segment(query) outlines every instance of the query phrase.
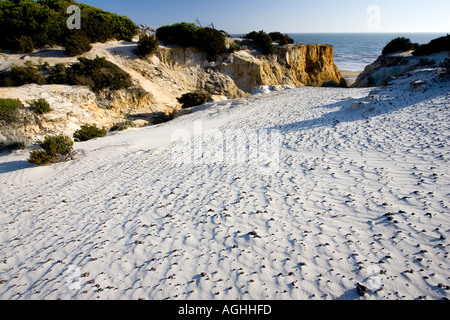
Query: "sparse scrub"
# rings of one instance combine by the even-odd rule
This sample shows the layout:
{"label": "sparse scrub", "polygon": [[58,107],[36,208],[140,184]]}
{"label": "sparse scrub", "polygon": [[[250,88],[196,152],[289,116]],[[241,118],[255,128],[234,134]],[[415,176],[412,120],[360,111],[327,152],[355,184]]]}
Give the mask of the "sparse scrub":
{"label": "sparse scrub", "polygon": [[38,114],[40,114],[41,115],[49,112],[52,111],[52,110],[49,103],[44,99],[39,99],[37,100],[29,101],[31,109]]}
{"label": "sparse scrub", "polygon": [[394,39],[387,44],[384,48],[382,52],[383,55],[385,55],[398,52],[404,52],[408,51],[413,50],[418,47],[418,44],[412,43],[410,39],[402,37],[397,37],[399,38]]}
{"label": "sparse scrub", "polygon": [[189,108],[201,105],[206,103],[210,101],[212,97],[211,98],[211,94],[204,92],[193,92],[182,95],[180,98],[177,99],[179,103],[181,103],[183,108]]}
{"label": "sparse scrub", "polygon": [[79,130],[75,132],[73,136],[75,141],[78,142],[83,142],[98,138],[105,137],[107,133],[106,129],[101,129],[96,126],[96,124],[91,124],[93,125],[82,125]]}
{"label": "sparse scrub", "polygon": [[44,142],[40,143],[40,147],[44,150],[35,150],[31,152],[29,157],[28,162],[38,165],[47,165],[47,164],[62,160],[67,160],[71,156],[73,149],[73,141],[69,137],[62,135],[52,137],[46,137]]}

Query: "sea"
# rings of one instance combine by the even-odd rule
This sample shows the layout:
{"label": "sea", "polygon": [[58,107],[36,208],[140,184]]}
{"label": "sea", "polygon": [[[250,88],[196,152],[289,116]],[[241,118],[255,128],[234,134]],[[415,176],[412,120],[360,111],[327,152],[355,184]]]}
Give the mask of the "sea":
{"label": "sea", "polygon": [[408,38],[414,43],[425,44],[436,38],[448,35],[445,33],[289,33],[288,35],[292,38],[299,44],[328,44],[334,46],[334,62],[341,71],[351,71],[358,72],[363,71],[366,66],[374,62],[380,56],[385,45],[397,37],[404,37]]}

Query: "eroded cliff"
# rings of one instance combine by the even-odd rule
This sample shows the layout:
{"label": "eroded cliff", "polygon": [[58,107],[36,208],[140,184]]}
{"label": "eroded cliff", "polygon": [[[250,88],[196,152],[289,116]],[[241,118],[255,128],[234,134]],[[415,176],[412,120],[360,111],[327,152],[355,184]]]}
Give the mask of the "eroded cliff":
{"label": "eroded cliff", "polygon": [[[116,91],[105,90],[95,94],[84,87],[56,86],[47,85],[41,86],[31,85],[15,88],[0,88],[0,97],[19,99],[27,108],[27,101],[35,99],[44,98],[51,104],[53,111],[40,117],[32,116],[29,108],[24,110],[25,120],[12,126],[0,125],[0,144],[17,141],[37,141],[47,135],[62,133],[70,135],[82,124],[95,123],[101,127],[110,127],[116,123],[129,119],[140,119],[138,123],[144,125],[152,122],[154,115],[161,113],[169,113],[181,107],[176,99],[186,92],[201,90],[211,93],[215,101],[244,97],[251,94],[255,87],[267,85],[309,86],[319,86],[328,81],[340,83],[342,77],[333,60],[333,47],[326,45],[290,45],[277,48],[277,53],[272,56],[261,56],[251,49],[245,48],[210,63],[202,53],[190,48],[160,46],[156,54],[143,60],[135,55],[136,42],[113,42],[95,44],[92,50],[82,56],[91,59],[97,56],[104,57],[131,75],[133,83],[132,88]],[[28,61],[37,65],[46,63],[51,66],[60,63],[68,64],[76,62],[77,58],[66,57],[62,48],[34,52],[28,56],[0,53],[0,70],[6,70],[15,65],[22,65]]]}

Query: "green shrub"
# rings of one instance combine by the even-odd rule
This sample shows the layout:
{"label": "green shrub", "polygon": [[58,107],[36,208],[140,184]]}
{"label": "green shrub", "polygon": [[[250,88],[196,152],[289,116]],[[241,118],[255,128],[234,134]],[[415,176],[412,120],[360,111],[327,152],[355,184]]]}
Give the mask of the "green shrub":
{"label": "green shrub", "polygon": [[195,47],[202,52],[206,54],[208,61],[214,61],[218,56],[227,53],[226,43],[226,39],[225,35],[221,32],[217,30],[210,28],[202,28],[197,31],[197,41]]}
{"label": "green shrub", "polygon": [[431,40],[428,44],[422,45],[419,46],[413,53],[414,56],[425,56],[444,51],[450,51],[450,35],[446,36]]}
{"label": "green shrub", "polygon": [[266,33],[264,31],[260,31],[258,32],[254,31],[244,36],[245,39],[249,39],[254,41],[259,50],[261,50],[262,54],[264,55],[268,55],[275,54],[276,50],[273,44],[272,38]]}
{"label": "green shrub", "polygon": [[134,128],[135,126],[135,125],[132,121],[128,120],[128,121],[121,122],[114,125],[110,130],[111,132],[122,131],[126,130],[129,128]]}
{"label": "green shrub", "polygon": [[30,106],[33,111],[41,115],[49,112],[52,111],[52,110],[49,103],[44,99],[40,99],[36,100],[30,101]]}
{"label": "green shrub", "polygon": [[[130,41],[138,32],[138,28],[129,18],[112,13],[87,5],[70,0],[0,0],[0,48],[11,50],[16,50],[22,46],[29,52],[31,42],[35,47],[40,48],[46,45],[65,44],[67,38],[73,31],[68,29],[66,23],[68,16],[66,11],[69,6],[75,4],[79,6],[81,10],[82,31],[94,42],[103,42],[114,39]],[[28,37],[25,42],[21,37]]]}
{"label": "green shrub", "polygon": [[92,49],[91,42],[90,38],[83,32],[78,30],[74,30],[74,31],[70,36],[66,38],[65,44],[65,48],[67,55],[72,56],[77,56],[89,51]]}
{"label": "green shrub", "polygon": [[42,85],[46,83],[45,79],[40,72],[38,68],[34,66],[29,65],[24,67],[12,67],[9,73],[9,76],[13,82],[13,86],[19,86],[32,83],[39,84],[37,85]]}
{"label": "green shrub", "polygon": [[156,35],[157,39],[167,45],[169,44],[178,45],[185,47],[195,47],[197,40],[197,31],[201,28],[194,25],[196,24],[183,22],[182,23],[178,23],[168,26],[170,25],[163,26],[157,29]]}
{"label": "green shrub", "polygon": [[23,106],[19,99],[8,99],[0,98],[0,120],[6,120],[11,118],[17,109]]}
{"label": "green shrub", "polygon": [[62,63],[57,63],[54,67],[50,67],[48,71],[50,73],[47,77],[47,82],[51,84],[63,84],[68,83],[66,66]]}
{"label": "green shrub", "polygon": [[399,38],[394,39],[387,44],[384,48],[382,52],[383,55],[385,55],[398,52],[404,52],[412,50],[413,50],[419,45],[413,43],[408,39],[403,37],[399,37]]}
{"label": "green shrub", "polygon": [[73,136],[76,142],[83,142],[91,140],[96,138],[105,137],[107,133],[106,129],[101,129],[99,128],[94,124],[90,125],[82,125],[80,129],[79,130],[75,132]]}
{"label": "green shrub", "polygon": [[269,35],[273,41],[280,43],[278,44],[284,46],[282,45],[292,44],[295,42],[294,39],[293,39],[286,34],[283,34],[279,32],[270,32]]}
{"label": "green shrub", "polygon": [[49,70],[48,82],[56,84],[83,85],[87,86],[95,92],[98,92],[104,89],[116,90],[129,88],[132,84],[130,75],[111,62],[102,57],[97,57],[92,60],[86,58],[78,57],[79,62],[66,68],[63,64],[58,64]]}
{"label": "green shrub", "polygon": [[174,24],[173,25],[160,27],[157,31],[156,35],[158,40],[166,44],[178,45],[184,47],[192,47],[204,53],[209,61],[215,60],[218,56],[227,52],[225,35],[221,32],[212,28],[205,28],[196,26],[195,24],[183,22]]}
{"label": "green shrub", "polygon": [[211,94],[203,92],[190,92],[192,93],[187,93],[183,95],[179,98],[177,99],[179,103],[181,103],[183,108],[189,108],[201,105],[206,103],[210,101],[212,97],[211,98]]}
{"label": "green shrub", "polygon": [[159,46],[159,42],[157,38],[153,35],[152,35],[145,34],[140,36],[138,44],[136,51],[136,54],[141,57],[144,57],[155,53],[157,50]]}
{"label": "green shrub", "polygon": [[34,45],[33,41],[30,36],[24,35],[19,38],[16,41],[17,48],[16,49],[17,53],[29,53],[34,51]]}
{"label": "green shrub", "polygon": [[30,157],[28,158],[28,162],[39,165],[45,165],[54,162],[57,158],[67,159],[68,156],[70,156],[73,150],[73,141],[69,137],[62,135],[52,137],[46,137],[44,142],[40,143],[40,147],[44,150],[35,150],[30,153]]}
{"label": "green shrub", "polygon": [[31,151],[29,157],[27,161],[30,163],[35,164],[39,166],[46,165],[55,161],[56,155],[50,154],[44,151],[38,150],[33,150],[35,151]]}

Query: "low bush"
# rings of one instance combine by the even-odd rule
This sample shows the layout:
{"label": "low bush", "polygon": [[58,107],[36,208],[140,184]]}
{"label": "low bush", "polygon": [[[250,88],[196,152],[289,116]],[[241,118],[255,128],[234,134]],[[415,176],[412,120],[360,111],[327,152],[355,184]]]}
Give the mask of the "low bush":
{"label": "low bush", "polygon": [[64,44],[67,55],[72,56],[77,56],[90,51],[92,48],[91,41],[89,37],[83,32],[78,30],[75,30],[71,35],[67,37]]}
{"label": "low bush", "polygon": [[67,158],[71,156],[73,149],[73,141],[69,137],[62,135],[52,137],[46,137],[44,142],[40,143],[40,147],[44,150],[35,150],[31,152],[29,157],[28,162],[38,165],[45,165],[60,160],[67,160]]}
{"label": "low bush", "polygon": [[450,51],[450,35],[446,35],[448,36],[441,37],[430,41],[428,44],[420,45],[413,53],[414,56],[425,56],[444,51]]}
{"label": "low bush", "polygon": [[104,89],[117,90],[129,88],[132,85],[131,76],[116,65],[102,57],[97,57],[92,60],[80,57],[78,59],[79,63],[74,64],[66,68],[63,64],[58,64],[49,70],[48,82],[58,84],[81,85],[87,86],[96,93]]}
{"label": "low bush", "polygon": [[226,37],[223,32],[207,27],[205,28],[196,26],[195,24],[183,22],[184,23],[178,23],[168,26],[164,26],[157,29],[156,37],[162,42],[167,45],[169,44],[182,46],[183,47],[191,47],[195,48],[206,55],[206,56],[209,61],[213,61],[220,55],[227,53],[226,42]]}
{"label": "low bush", "polygon": [[83,142],[91,140],[96,138],[105,137],[107,133],[106,129],[101,129],[99,128],[94,124],[90,125],[82,125],[80,129],[79,130],[75,132],[73,136],[76,142]]}
{"label": "low bush", "polygon": [[258,32],[254,31],[244,36],[245,39],[249,39],[254,41],[259,50],[261,50],[262,54],[267,55],[275,54],[276,50],[273,44],[272,38],[266,33],[264,31],[260,31]]}
{"label": "low bush", "polygon": [[7,120],[11,118],[13,116],[17,109],[23,106],[19,99],[8,99],[0,98],[0,120]]}
{"label": "low bush", "polygon": [[195,47],[197,40],[197,31],[201,28],[192,23],[191,23],[181,22],[183,23],[175,23],[177,24],[163,26],[157,29],[156,35],[157,39],[167,45],[169,44],[178,45],[185,47]]}
{"label": "low bush", "polygon": [[178,97],[178,102],[182,104],[182,108],[189,108],[201,105],[206,103],[210,101],[212,97],[211,98],[211,94],[204,92],[193,92],[182,95],[179,99]]}
{"label": "low bush", "polygon": [[153,35],[152,35],[145,34],[140,36],[138,44],[136,51],[136,54],[141,57],[144,57],[155,53],[157,50],[159,46],[159,42],[157,38]]}
{"label": "low bush", "polygon": [[398,52],[404,52],[412,50],[414,50],[418,45],[411,42],[411,40],[403,37],[399,37],[395,39],[394,39],[387,44],[384,48],[382,52],[383,55],[385,55]]}
{"label": "low bush", "polygon": [[33,111],[41,115],[49,112],[52,110],[49,103],[44,99],[40,99],[36,100],[30,101],[30,106]]}
{"label": "low bush", "polygon": [[38,68],[32,65],[28,65],[23,67],[14,67],[10,70],[8,75],[12,81],[14,86],[21,86],[27,84],[34,83],[40,85],[42,85],[46,83],[45,77],[43,77]]}
{"label": "low bush", "polygon": [[284,46],[282,45],[292,44],[295,42],[294,39],[293,39],[286,34],[283,34],[279,32],[272,32],[268,34],[274,42],[278,42],[278,44]]}

